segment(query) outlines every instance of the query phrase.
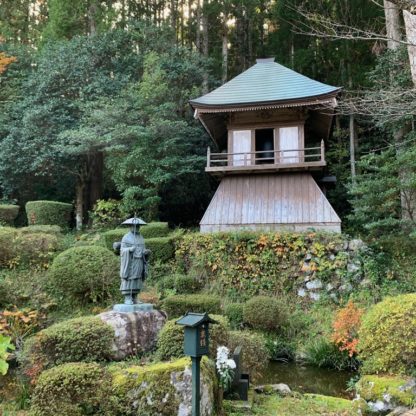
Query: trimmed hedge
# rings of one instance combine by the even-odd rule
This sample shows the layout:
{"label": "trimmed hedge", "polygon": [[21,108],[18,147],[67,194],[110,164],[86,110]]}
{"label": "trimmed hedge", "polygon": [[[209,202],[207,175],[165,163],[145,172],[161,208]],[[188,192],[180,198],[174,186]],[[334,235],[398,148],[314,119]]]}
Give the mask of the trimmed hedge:
{"label": "trimmed hedge", "polygon": [[169,317],[175,318],[183,315],[188,312],[202,313],[221,314],[221,298],[218,296],[207,294],[193,294],[191,295],[175,295],[167,297],[163,302],[163,310],[167,313]]}
{"label": "trimmed hedge", "polygon": [[93,415],[112,416],[116,414],[115,412],[112,385],[112,378],[109,372],[104,368],[95,363],[68,363],[51,369],[46,371],[41,374],[34,390],[31,401],[30,416],[52,416],[61,415],[72,416]]}
{"label": "trimmed hedge", "polygon": [[358,335],[359,342],[358,346],[359,352],[359,359],[363,361],[361,372],[365,374],[384,373],[396,374],[399,373],[406,373],[410,374],[416,370],[416,293],[389,297],[371,307],[362,319],[362,323]]}
{"label": "trimmed hedge", "polygon": [[42,370],[66,363],[80,361],[84,362],[103,361],[108,359],[111,355],[112,344],[114,337],[114,331],[111,326],[103,322],[100,318],[93,316],[76,318],[55,324],[39,332],[35,335],[25,342],[24,348],[20,359],[27,372],[33,374],[34,369]]}
{"label": "trimmed hedge", "polygon": [[167,237],[170,233],[171,231],[169,227],[167,222],[152,222],[140,228],[141,233],[145,239],[147,238],[149,239],[161,237]]}
{"label": "trimmed hedge", "polygon": [[6,204],[0,204],[0,225],[3,223],[9,225],[14,225],[14,222],[18,215],[20,207],[16,205]]}
{"label": "trimmed hedge", "polygon": [[145,242],[146,248],[151,249],[151,254],[150,258],[152,262],[159,261],[163,263],[173,259],[175,251],[174,244],[174,238],[170,237],[160,237],[158,238],[146,239]]}
{"label": "trimmed hedge", "polygon": [[81,246],[71,248],[59,254],[54,260],[49,270],[49,279],[52,291],[56,294],[66,297],[81,304],[89,303],[104,302],[112,299],[118,295],[119,279],[119,259],[111,252],[104,247],[96,246]]}
{"label": "trimmed hedge", "polygon": [[[176,324],[176,318],[167,322],[159,333],[157,345],[157,356],[162,360],[168,360],[172,358],[178,358],[184,356],[184,327]],[[211,324],[209,330],[209,339],[210,337],[209,351],[210,357],[215,359],[217,347],[221,345],[225,345],[229,342],[228,334],[229,326],[228,321],[224,316],[218,315],[211,315],[210,317],[218,323]]]}
{"label": "trimmed hedge", "polygon": [[30,201],[26,203],[26,211],[28,223],[30,225],[57,225],[63,228],[69,228],[72,215],[73,207],[71,204],[54,201]]}
{"label": "trimmed hedge", "polygon": [[244,306],[243,311],[243,316],[244,322],[251,326],[253,329],[269,331],[276,331],[287,321],[287,305],[285,305],[280,301],[274,298],[266,296],[255,296],[248,301]]}

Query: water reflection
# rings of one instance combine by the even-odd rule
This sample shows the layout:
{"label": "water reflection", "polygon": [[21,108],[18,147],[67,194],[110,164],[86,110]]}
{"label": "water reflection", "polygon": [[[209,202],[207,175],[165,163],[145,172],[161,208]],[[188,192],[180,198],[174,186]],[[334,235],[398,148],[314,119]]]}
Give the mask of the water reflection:
{"label": "water reflection", "polygon": [[304,393],[310,393],[347,398],[351,398],[352,394],[346,391],[347,383],[355,374],[351,372],[325,369],[293,363],[271,362],[268,367],[259,383],[260,384],[267,384],[286,383],[292,390]]}

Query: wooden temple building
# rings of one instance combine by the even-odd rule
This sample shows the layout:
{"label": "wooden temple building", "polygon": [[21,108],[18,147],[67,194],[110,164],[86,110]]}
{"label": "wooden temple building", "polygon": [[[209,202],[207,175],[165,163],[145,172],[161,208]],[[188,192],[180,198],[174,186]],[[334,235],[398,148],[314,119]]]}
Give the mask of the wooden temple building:
{"label": "wooden temple building", "polygon": [[341,221],[315,180],[320,178],[325,167],[325,144],[331,131],[333,114],[339,89],[313,80],[277,63],[272,59],[258,59],[255,65],[215,90],[190,102],[195,112],[195,117],[199,119],[215,143],[217,151],[213,152],[208,147],[206,172],[221,178],[220,184],[200,223],[201,232],[210,232],[242,229],[303,231],[310,229],[341,232]]}

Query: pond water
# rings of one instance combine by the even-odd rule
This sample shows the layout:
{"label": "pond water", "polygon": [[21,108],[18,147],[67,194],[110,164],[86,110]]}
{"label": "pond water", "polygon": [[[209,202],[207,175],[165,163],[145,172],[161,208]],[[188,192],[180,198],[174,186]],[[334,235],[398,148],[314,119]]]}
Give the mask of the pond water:
{"label": "pond water", "polygon": [[347,383],[356,373],[345,371],[340,371],[309,366],[294,363],[272,362],[269,365],[263,376],[257,384],[273,384],[282,383],[286,384],[293,390],[302,393],[309,393],[346,398],[351,399],[353,394],[346,391],[347,387]]}

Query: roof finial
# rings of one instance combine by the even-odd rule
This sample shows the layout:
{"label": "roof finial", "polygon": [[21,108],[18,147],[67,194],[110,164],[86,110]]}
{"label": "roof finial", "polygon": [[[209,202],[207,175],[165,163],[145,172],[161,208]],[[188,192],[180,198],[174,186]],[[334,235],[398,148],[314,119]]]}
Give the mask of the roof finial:
{"label": "roof finial", "polygon": [[272,63],[276,60],[275,59],[274,57],[269,57],[271,58],[257,58],[256,61],[257,64]]}

